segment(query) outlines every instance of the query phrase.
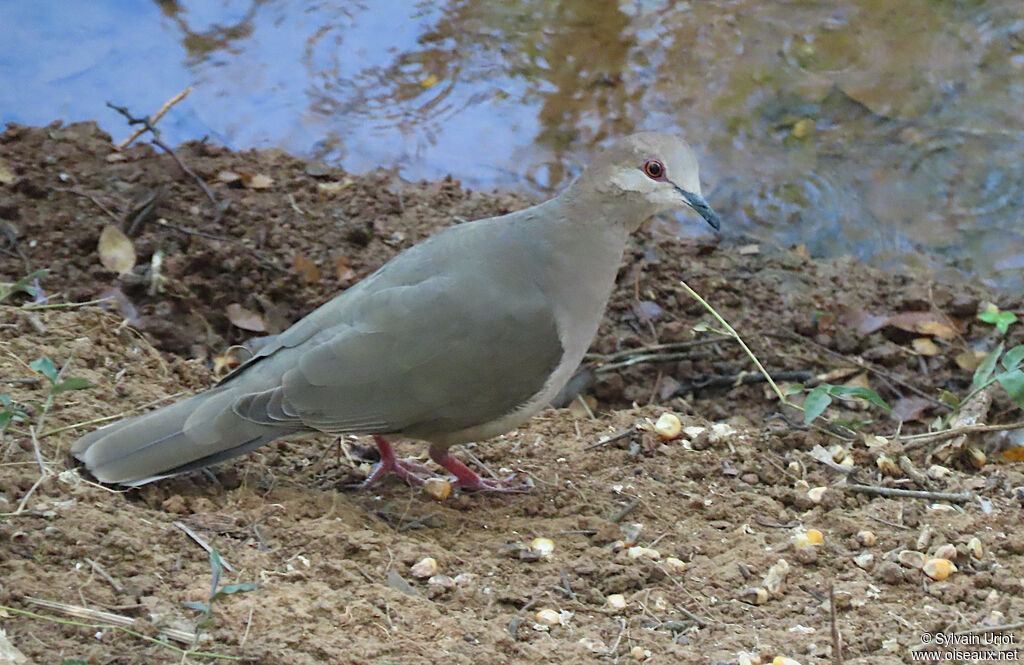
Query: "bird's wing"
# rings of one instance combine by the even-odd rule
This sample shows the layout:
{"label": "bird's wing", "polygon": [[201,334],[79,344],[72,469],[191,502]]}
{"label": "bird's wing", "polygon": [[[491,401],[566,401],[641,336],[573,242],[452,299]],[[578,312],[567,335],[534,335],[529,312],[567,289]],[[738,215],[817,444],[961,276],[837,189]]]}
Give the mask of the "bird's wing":
{"label": "bird's wing", "polygon": [[502,418],[540,392],[562,358],[563,352],[552,306],[527,273],[506,260],[507,266],[469,262],[461,265],[478,265],[482,275],[459,278],[444,272],[411,284],[368,289],[354,298],[333,300],[316,312],[320,320],[337,322],[295,335],[249,369],[256,385],[266,386],[270,377],[280,376],[276,386],[245,395],[234,403],[234,412],[251,422],[280,425],[298,425],[330,432],[369,433],[407,433],[420,436],[456,431]]}

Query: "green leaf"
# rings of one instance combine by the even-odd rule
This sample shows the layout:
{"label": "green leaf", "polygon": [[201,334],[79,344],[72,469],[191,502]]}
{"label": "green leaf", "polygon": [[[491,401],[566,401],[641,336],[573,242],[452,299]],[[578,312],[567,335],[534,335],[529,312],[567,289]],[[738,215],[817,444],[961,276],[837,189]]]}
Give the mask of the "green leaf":
{"label": "green leaf", "polygon": [[11,405],[11,397],[5,394],[0,394],[0,405],[4,406],[5,408]]}
{"label": "green leaf", "polygon": [[4,411],[0,413],[0,432],[11,421],[14,415],[13,411]]}
{"label": "green leaf", "polygon": [[239,583],[241,584],[227,585],[218,590],[211,600],[216,600],[224,596],[239,592],[243,592],[255,590],[259,588],[258,583]]}
{"label": "green leaf", "polygon": [[210,608],[209,604],[201,602],[195,601],[190,601],[186,602],[183,602],[183,605],[188,608],[204,612],[209,612]]}
{"label": "green leaf", "polygon": [[972,389],[979,389],[988,382],[995,368],[997,361],[1003,350],[1003,345],[1001,342],[994,351],[989,353],[976,370],[972,382]]}
{"label": "green leaf", "polygon": [[1024,408],[1024,372],[1019,369],[1001,373],[994,378],[1008,393],[1018,407]]}
{"label": "green leaf", "polygon": [[211,600],[216,596],[217,590],[223,570],[223,565],[218,552],[216,548],[211,548],[209,554],[212,576],[212,580],[210,596]]}
{"label": "green leaf", "polygon": [[796,394],[803,392],[805,388],[802,383],[794,383],[787,387],[784,391],[784,395],[788,396]]}
{"label": "green leaf", "polygon": [[0,293],[0,303],[9,296],[18,292],[24,292],[34,298],[40,296],[40,289],[35,286],[34,282],[37,278],[41,278],[49,273],[49,269],[41,269],[32,272],[18,280],[7,289]]}
{"label": "green leaf", "polygon": [[1002,364],[1005,369],[1010,370],[1018,368],[1024,358],[1024,345],[1019,345],[1012,348],[1006,352],[1001,361]]}
{"label": "green leaf", "polygon": [[959,407],[960,403],[959,399],[952,393],[948,390],[944,390],[939,393],[938,400],[949,405],[956,409]]}
{"label": "green leaf", "polygon": [[863,399],[887,411],[891,411],[891,409],[885,401],[874,391],[868,388],[852,386],[837,386],[826,384],[822,384],[830,395],[835,396],[850,396]]}
{"label": "green leaf", "polygon": [[61,661],[61,665],[88,665],[87,661],[77,658],[69,658]]}
{"label": "green leaf", "polygon": [[822,384],[811,390],[807,395],[804,405],[805,414],[804,419],[805,425],[809,425],[814,420],[823,413],[832,400],[828,392],[828,384]]}
{"label": "green leaf", "polygon": [[58,371],[53,361],[49,357],[45,356],[29,363],[29,367],[34,370],[43,374],[51,383],[55,383],[58,375]]}
{"label": "green leaf", "polygon": [[50,392],[55,395],[65,391],[85,389],[94,387],[94,384],[83,378],[77,377],[73,377],[53,386]]}
{"label": "green leaf", "polygon": [[978,319],[993,325],[1004,335],[1006,334],[1010,325],[1017,321],[1017,317],[1013,312],[1001,311],[994,305],[977,315]]}

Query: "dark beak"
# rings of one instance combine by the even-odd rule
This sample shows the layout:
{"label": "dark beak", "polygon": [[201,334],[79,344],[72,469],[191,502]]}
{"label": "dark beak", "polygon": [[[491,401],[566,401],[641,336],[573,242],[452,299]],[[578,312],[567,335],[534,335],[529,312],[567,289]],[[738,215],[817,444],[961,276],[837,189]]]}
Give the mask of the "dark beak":
{"label": "dark beak", "polygon": [[710,226],[717,231],[720,229],[720,217],[708,204],[706,200],[698,194],[692,193],[676,186],[677,191],[683,196],[691,208],[703,217]]}

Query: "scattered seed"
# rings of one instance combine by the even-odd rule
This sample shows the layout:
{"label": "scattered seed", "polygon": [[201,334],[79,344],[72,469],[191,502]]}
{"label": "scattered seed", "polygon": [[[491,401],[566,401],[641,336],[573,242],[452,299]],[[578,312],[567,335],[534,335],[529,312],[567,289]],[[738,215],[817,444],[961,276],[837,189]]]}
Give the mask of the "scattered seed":
{"label": "scattered seed", "polygon": [[925,555],[919,551],[911,550],[902,550],[898,555],[898,560],[900,564],[910,568],[922,569],[925,563],[926,559]]}
{"label": "scattered seed", "polygon": [[861,530],[856,535],[856,539],[859,544],[865,547],[873,547],[877,541],[876,535],[871,530]]}
{"label": "scattered seed", "polygon": [[612,594],[606,597],[606,606],[610,609],[617,611],[624,609],[627,604],[627,602],[623,594]]}
{"label": "scattered seed", "polygon": [[413,565],[410,569],[410,573],[414,576],[420,578],[430,578],[437,574],[439,566],[436,560],[431,557],[425,557]]}
{"label": "scattered seed", "polygon": [[443,478],[438,478],[429,478],[425,480],[422,487],[423,491],[437,501],[443,501],[448,498],[451,492],[451,485],[449,481]]}
{"label": "scattered seed", "polygon": [[656,561],[660,559],[660,552],[656,549],[639,546],[632,546],[627,551],[627,556],[632,559],[638,559],[642,557],[645,557]]}
{"label": "scattered seed", "polygon": [[967,544],[967,549],[971,557],[977,559],[981,559],[983,555],[983,547],[980,539],[976,537],[972,537]]}
{"label": "scattered seed", "polygon": [[823,486],[811,488],[807,493],[808,497],[812,502],[816,504],[820,504],[828,488]]}
{"label": "scattered seed", "polygon": [[663,441],[669,441],[678,438],[681,432],[681,423],[678,417],[669,411],[660,416],[654,426],[654,430]]}
{"label": "scattered seed", "polygon": [[934,555],[935,558],[944,559],[948,561],[954,561],[957,557],[957,551],[955,546],[947,543],[940,546],[935,550]]}
{"label": "scattered seed", "polygon": [[554,549],[554,542],[547,538],[539,537],[530,542],[530,552],[541,558],[549,558]]}
{"label": "scattered seed", "polygon": [[666,566],[671,572],[679,574],[685,571],[686,567],[686,563],[675,557],[667,557],[664,562]]}
{"label": "scattered seed", "polygon": [[941,558],[932,558],[925,562],[922,568],[923,572],[929,577],[937,581],[945,580],[951,574],[957,571],[956,566],[947,559]]}
{"label": "scattered seed", "polygon": [[869,552],[863,552],[854,557],[853,562],[854,560],[855,565],[864,570],[869,570],[873,567],[874,559],[874,555]]}

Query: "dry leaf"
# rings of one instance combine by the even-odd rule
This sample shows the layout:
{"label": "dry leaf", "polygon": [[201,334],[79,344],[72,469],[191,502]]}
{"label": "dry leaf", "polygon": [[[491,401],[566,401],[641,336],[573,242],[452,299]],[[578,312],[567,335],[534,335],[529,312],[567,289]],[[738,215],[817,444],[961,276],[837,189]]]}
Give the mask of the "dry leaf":
{"label": "dry leaf", "polygon": [[939,338],[945,340],[950,340],[956,337],[956,332],[952,326],[936,321],[927,320],[920,322],[917,326],[917,332]]}
{"label": "dry leaf", "polygon": [[941,350],[929,337],[923,337],[912,340],[912,346],[915,352],[924,356],[935,356],[941,354]]}
{"label": "dry leaf", "polygon": [[913,396],[900,398],[893,406],[893,416],[898,420],[905,421],[920,420],[924,411],[932,404],[931,401],[921,397]]}
{"label": "dry leaf", "polygon": [[313,261],[301,254],[297,254],[293,256],[292,266],[300,276],[304,282],[309,283],[319,282],[321,278],[321,273],[319,268]]}
{"label": "dry leaf", "polygon": [[947,334],[955,334],[948,324],[945,316],[939,313],[928,311],[910,311],[897,314],[889,317],[887,324],[912,333],[931,334],[942,337],[935,332],[929,332],[929,330],[940,330]]}
{"label": "dry leaf", "polygon": [[337,278],[339,282],[345,284],[355,281],[357,277],[356,273],[352,268],[348,266],[347,259],[343,256],[338,256],[336,259],[336,268]]}
{"label": "dry leaf", "polygon": [[1024,447],[1016,447],[1005,450],[1002,454],[1008,461],[1017,462],[1024,462]]}
{"label": "dry leaf", "polygon": [[839,323],[846,328],[850,328],[861,334],[869,334],[878,330],[884,326],[888,321],[889,317],[882,315],[874,315],[859,309],[852,309],[844,312],[839,318]]}
{"label": "dry leaf", "polygon": [[247,309],[236,303],[232,303],[227,306],[225,312],[227,317],[232,324],[242,329],[257,332],[266,332],[266,326],[260,314]]}
{"label": "dry leaf", "polygon": [[239,183],[243,178],[240,174],[227,170],[222,170],[216,176],[218,181],[227,184]]}
{"label": "dry leaf", "polygon": [[98,251],[101,263],[107,269],[117,273],[122,276],[131,271],[136,261],[136,254],[131,240],[118,228],[112,225],[108,225],[103,228],[99,238]]}
{"label": "dry leaf", "polygon": [[954,360],[958,367],[967,371],[974,372],[980,364],[987,356],[988,352],[977,350],[970,350],[959,353],[955,356]]}

